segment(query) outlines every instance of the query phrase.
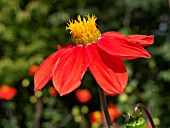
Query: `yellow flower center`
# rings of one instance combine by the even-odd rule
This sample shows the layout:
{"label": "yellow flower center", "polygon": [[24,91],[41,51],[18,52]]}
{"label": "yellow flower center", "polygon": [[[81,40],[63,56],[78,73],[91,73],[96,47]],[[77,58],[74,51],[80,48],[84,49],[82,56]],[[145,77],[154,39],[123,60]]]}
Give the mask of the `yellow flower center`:
{"label": "yellow flower center", "polygon": [[96,28],[96,23],[97,17],[94,15],[91,16],[91,18],[88,14],[87,16],[87,20],[84,18],[82,19],[79,14],[79,17],[78,15],[77,20],[69,20],[68,26],[66,26],[66,29],[70,29],[70,33],[72,37],[72,40],[75,45],[87,45],[87,44],[92,42],[96,42],[101,35],[100,31]]}

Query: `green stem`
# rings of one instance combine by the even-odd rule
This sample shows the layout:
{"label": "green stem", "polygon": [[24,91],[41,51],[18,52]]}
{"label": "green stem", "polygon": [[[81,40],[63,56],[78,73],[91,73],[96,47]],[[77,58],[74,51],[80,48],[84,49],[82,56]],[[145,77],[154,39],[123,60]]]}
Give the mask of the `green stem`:
{"label": "green stem", "polygon": [[112,124],[112,122],[110,118],[110,116],[108,110],[106,99],[106,97],[103,90],[101,89],[103,88],[98,87],[100,100],[101,106],[101,107],[103,110],[106,120],[108,127],[109,128],[114,128]]}

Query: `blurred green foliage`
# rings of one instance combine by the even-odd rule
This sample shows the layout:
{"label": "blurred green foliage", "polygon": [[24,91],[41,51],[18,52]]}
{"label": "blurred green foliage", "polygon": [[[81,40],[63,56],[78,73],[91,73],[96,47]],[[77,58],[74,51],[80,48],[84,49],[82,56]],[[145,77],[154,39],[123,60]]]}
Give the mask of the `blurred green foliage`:
{"label": "blurred green foliage", "polygon": [[[169,93],[170,89],[170,26],[169,28],[170,20],[170,8],[167,0],[144,0],[140,1],[130,0],[107,0],[103,1],[93,0],[88,1],[86,0],[24,0],[0,0],[0,84],[9,84],[17,89],[17,94],[13,100],[9,101],[0,100],[0,128],[63,128],[79,128],[90,127],[88,114],[84,114],[83,118],[75,118],[71,111],[77,105],[81,107],[83,104],[79,103],[75,98],[74,92],[65,96],[61,97],[60,96],[54,97],[49,94],[48,90],[52,83],[50,83],[38,93],[34,92],[33,87],[33,76],[28,74],[28,70],[31,65],[35,64],[39,65],[44,59],[52,53],[57,50],[57,44],[64,45],[70,42],[69,32],[64,29],[68,20],[76,18],[78,14],[84,16],[88,14],[94,14],[98,17],[97,24],[101,32],[112,31],[119,31],[125,34],[133,34],[135,33],[155,36],[155,41],[154,45],[147,48],[152,57],[151,59],[139,59],[125,62],[129,73],[129,81],[124,93],[113,97],[109,96],[107,98],[107,102],[116,104],[121,110],[123,114],[132,113],[134,107],[136,103],[140,102],[146,105],[151,112],[156,125],[160,128],[165,128],[170,127],[170,97]],[[92,76],[88,71],[82,81],[81,88],[88,88],[91,92],[93,97],[86,105],[90,111],[100,110],[99,100],[98,96],[97,85]],[[122,116],[115,121],[119,124],[119,127],[123,127],[125,122]],[[81,122],[85,123],[87,125],[83,125]]]}

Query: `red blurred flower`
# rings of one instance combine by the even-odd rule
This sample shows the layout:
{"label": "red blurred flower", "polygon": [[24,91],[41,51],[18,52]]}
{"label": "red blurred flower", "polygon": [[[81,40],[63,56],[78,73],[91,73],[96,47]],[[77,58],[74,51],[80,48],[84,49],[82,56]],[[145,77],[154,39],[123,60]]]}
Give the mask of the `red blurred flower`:
{"label": "red blurred flower", "polygon": [[121,114],[120,110],[114,105],[113,104],[109,104],[108,106],[108,110],[111,120],[112,121],[116,120],[114,119],[120,116]]}
{"label": "red blurred flower", "polygon": [[57,96],[58,92],[57,91],[54,87],[50,87],[49,90],[50,95],[53,96]]}
{"label": "red blurred flower", "polygon": [[[91,124],[96,123],[102,125],[100,124],[104,124],[102,123],[105,122],[104,118],[102,114],[102,112],[98,111],[93,111],[95,112],[91,112],[89,115]],[[113,104],[109,104],[108,106],[108,110],[111,120],[112,121],[116,120],[114,119],[120,116],[121,114],[120,110]],[[114,125],[116,125],[115,123]]]}
{"label": "red blurred flower", "polygon": [[48,81],[52,79],[54,86],[61,96],[71,92],[80,86],[82,78],[88,68],[89,68],[94,77],[99,85],[106,93],[111,94],[118,94],[122,93],[127,83],[128,77],[127,71],[122,59],[128,60],[142,57],[145,58],[149,58],[151,57],[147,51],[143,47],[153,44],[153,36],[138,35],[134,35],[126,36],[118,32],[107,32],[102,35],[96,27],[96,22],[95,24],[96,18],[93,14],[91,18],[88,14],[87,18],[87,22],[85,18],[83,18],[83,21],[79,15],[77,21],[69,21],[68,25],[65,29],[69,29],[72,37],[72,42],[59,50],[51,55],[43,61],[37,70],[34,77],[34,86],[35,84],[34,90],[38,90],[42,88],[46,85]]}
{"label": "red blurred flower", "polygon": [[37,65],[33,65],[29,68],[28,72],[30,75],[34,75],[37,70],[38,66]]}
{"label": "red blurred flower", "polygon": [[16,90],[16,89],[5,84],[3,84],[2,86],[1,84],[0,91],[0,99],[9,100],[10,100],[15,96],[17,91]]}
{"label": "red blurred flower", "polygon": [[88,91],[90,90],[84,89],[78,89],[75,93],[76,97],[80,102],[84,103],[88,102],[91,98],[92,96],[90,92]]}
{"label": "red blurred flower", "polygon": [[96,123],[101,125],[103,122],[102,117],[102,113],[99,111],[93,111],[95,112],[91,112],[89,115],[90,119],[90,123],[92,124]]}

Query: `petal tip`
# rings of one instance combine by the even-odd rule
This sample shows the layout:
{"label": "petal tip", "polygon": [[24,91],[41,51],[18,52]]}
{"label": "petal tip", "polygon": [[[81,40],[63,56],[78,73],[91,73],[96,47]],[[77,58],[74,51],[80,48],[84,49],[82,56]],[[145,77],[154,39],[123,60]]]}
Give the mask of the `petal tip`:
{"label": "petal tip", "polygon": [[34,91],[42,90],[41,89],[41,88],[37,86],[34,86]]}
{"label": "petal tip", "polygon": [[151,58],[151,55],[149,54],[145,57],[147,58]]}
{"label": "petal tip", "polygon": [[41,83],[39,84],[36,80],[35,78],[34,81],[34,91],[37,91],[42,89],[45,85]]}
{"label": "petal tip", "polygon": [[58,92],[60,96],[63,96],[69,93],[67,92],[61,91],[59,92]]}
{"label": "petal tip", "polygon": [[118,94],[122,94],[124,91],[124,89],[120,90]]}
{"label": "petal tip", "polygon": [[60,97],[65,95],[67,94],[59,93]]}

